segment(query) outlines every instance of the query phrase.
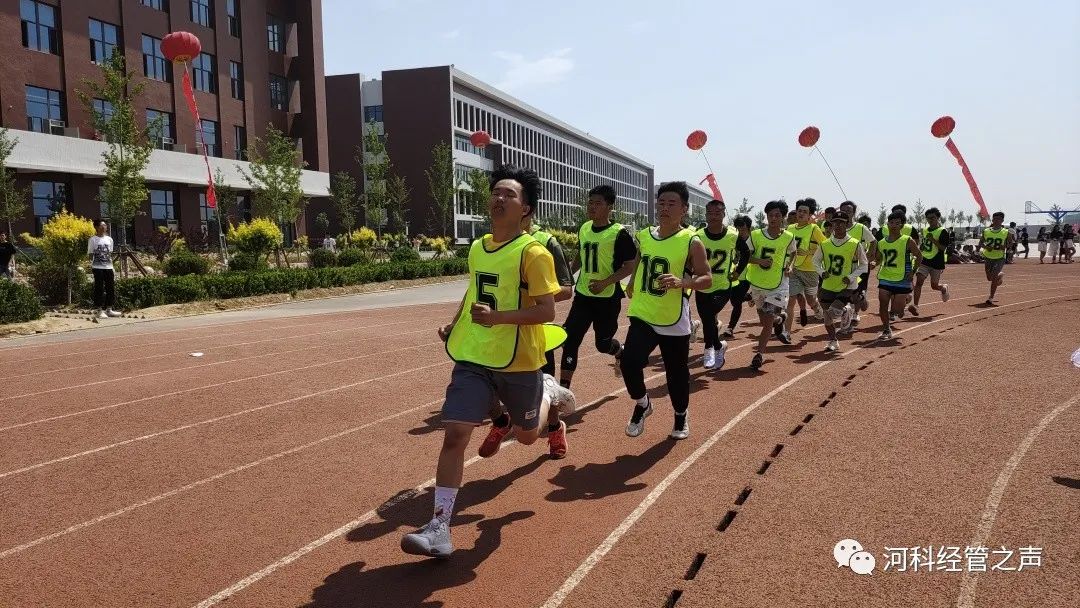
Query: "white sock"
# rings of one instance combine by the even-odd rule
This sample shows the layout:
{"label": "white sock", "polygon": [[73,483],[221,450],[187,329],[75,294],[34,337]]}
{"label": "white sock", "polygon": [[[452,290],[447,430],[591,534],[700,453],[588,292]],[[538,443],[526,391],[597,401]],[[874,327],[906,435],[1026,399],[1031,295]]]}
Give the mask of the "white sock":
{"label": "white sock", "polygon": [[458,492],[458,488],[449,488],[436,486],[435,490],[433,518],[448,524],[452,516],[455,499]]}
{"label": "white sock", "polygon": [[636,404],[642,408],[646,408],[647,407],[649,403],[649,399],[647,395],[643,397],[639,399],[638,399]]}

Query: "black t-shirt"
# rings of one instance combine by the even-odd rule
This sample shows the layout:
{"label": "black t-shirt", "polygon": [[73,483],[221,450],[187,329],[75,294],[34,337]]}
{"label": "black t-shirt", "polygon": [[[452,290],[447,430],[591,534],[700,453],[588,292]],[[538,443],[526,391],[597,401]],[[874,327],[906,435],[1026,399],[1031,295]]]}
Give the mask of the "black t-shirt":
{"label": "black t-shirt", "polygon": [[933,269],[944,270],[946,265],[945,258],[947,251],[952,242],[951,236],[948,230],[941,230],[938,240],[940,244],[938,254],[932,258],[924,258],[922,263]]}
{"label": "black t-shirt", "polygon": [[0,243],[0,271],[6,271],[12,258],[17,252],[17,251],[13,244],[9,241],[5,241],[4,243]]}
{"label": "black t-shirt", "polygon": [[546,245],[547,249],[552,255],[554,259],[554,264],[557,281],[560,286],[572,286],[574,283],[573,277],[560,244],[557,238],[551,237]]}

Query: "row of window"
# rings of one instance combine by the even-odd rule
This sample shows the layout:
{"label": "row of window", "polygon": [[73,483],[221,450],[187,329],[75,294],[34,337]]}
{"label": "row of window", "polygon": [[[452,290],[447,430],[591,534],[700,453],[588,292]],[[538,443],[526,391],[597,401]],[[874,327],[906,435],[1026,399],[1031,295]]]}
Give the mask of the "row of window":
{"label": "row of window", "polygon": [[[58,24],[57,7],[34,0],[20,0],[20,14],[22,25],[22,45],[29,49],[58,55],[62,52]],[[91,60],[100,62],[112,55],[111,47],[119,45],[118,26],[92,19],[90,23],[91,47]],[[267,13],[267,42],[269,50],[284,54],[286,45],[286,27],[283,19]],[[190,0],[190,18],[194,23],[213,28],[213,0]],[[225,0],[229,34],[237,38],[241,37],[240,12],[240,0]],[[141,0],[142,5],[164,11],[168,9],[166,0]]]}
{"label": "row of window", "polygon": [[[71,189],[67,182],[35,181],[31,183],[32,204],[35,221],[35,234],[41,235],[43,225],[63,207],[71,208]],[[161,189],[150,189],[149,194],[149,209],[153,228],[164,227],[178,229],[180,218],[175,200],[177,193],[173,190]],[[205,228],[208,221],[216,220],[216,209],[208,206],[205,193],[200,191],[199,196],[200,209],[199,220]],[[238,207],[242,220],[250,222],[251,216],[250,198],[246,196],[237,196]],[[103,201],[100,207],[100,214],[103,219],[108,219],[107,206]],[[129,238],[129,243],[134,244],[134,240]]]}
{"label": "row of window", "polygon": [[[53,124],[65,124],[65,105],[60,91],[28,85],[26,91],[27,130],[45,133],[53,133]],[[173,113],[154,109],[146,109],[146,123],[152,139],[158,147],[163,147],[176,141],[175,123]],[[219,122],[201,118],[200,129],[203,143],[206,147],[208,155],[220,157],[222,153]],[[234,129],[235,159],[246,160],[247,141],[246,128],[235,124]],[[102,99],[93,99],[92,104],[95,112],[100,120],[108,120],[113,116],[114,109],[111,103]]]}

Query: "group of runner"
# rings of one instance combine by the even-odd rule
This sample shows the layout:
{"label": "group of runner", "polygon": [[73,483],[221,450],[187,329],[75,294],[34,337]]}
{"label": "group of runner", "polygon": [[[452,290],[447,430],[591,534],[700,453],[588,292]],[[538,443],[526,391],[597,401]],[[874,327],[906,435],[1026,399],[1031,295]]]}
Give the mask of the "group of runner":
{"label": "group of runner", "polygon": [[[492,231],[469,246],[469,287],[452,321],[438,331],[454,364],[441,413],[446,432],[438,458],[432,519],[420,530],[402,537],[401,548],[411,554],[446,558],[451,553],[450,522],[473,429],[492,420],[478,455],[491,458],[510,434],[524,446],[535,442],[546,424],[549,456],[558,459],[567,456],[566,424],[560,418],[577,408],[571,387],[581,343],[592,326],[597,351],[611,357],[634,405],[624,433],[631,438],[641,436],[653,409],[643,376],[651,353],[660,348],[673,415],[672,440],[689,437],[690,345],[700,328],[704,334],[704,368],[720,369],[747,298],[754,303],[761,326],[751,367],[761,369],[770,339],[789,345],[796,306],[801,326],[808,325],[810,310],[823,321],[828,337],[826,352],[839,352],[839,338],[850,333],[868,307],[869,272],[877,268],[881,340],[892,339],[891,324],[909,312],[916,315],[926,277],[947,302],[949,286],[941,282],[948,242],[937,208],[925,212],[929,228],[913,230],[903,205],[894,206],[879,240],[864,223],[856,222],[857,205],[850,201],[824,211],[824,222],[816,222],[817,202],[809,198],[796,202],[792,224],[786,201],[770,201],[765,207],[766,227],[754,230],[749,217],[739,216],[728,226],[724,201],[712,200],[706,206],[706,223],[700,227],[686,227],[690,193],[685,182],[662,183],[656,192],[655,224],[633,234],[612,219],[617,197],[612,186],[599,185],[588,192],[587,220],[579,229],[579,251],[568,264],[558,240],[531,222],[540,194],[540,179],[533,170],[503,165],[492,174],[489,209]],[[980,240],[986,261],[990,305],[1004,277],[1005,253],[1013,241],[998,212]],[[555,302],[572,298],[556,381],[555,356],[545,339],[545,325],[555,321]],[[625,344],[616,339],[624,296],[630,298]],[[717,316],[730,303],[732,310],[726,329],[721,333]],[[691,316],[691,291],[699,319]]]}

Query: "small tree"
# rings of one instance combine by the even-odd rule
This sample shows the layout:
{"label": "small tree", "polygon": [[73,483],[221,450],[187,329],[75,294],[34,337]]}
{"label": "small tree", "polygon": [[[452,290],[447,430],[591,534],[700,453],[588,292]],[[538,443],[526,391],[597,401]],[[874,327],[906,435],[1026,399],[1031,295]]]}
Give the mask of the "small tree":
{"label": "small tree", "polygon": [[26,232],[20,236],[26,243],[41,250],[46,260],[63,269],[67,280],[67,303],[71,305],[72,295],[71,283],[80,262],[87,257],[88,240],[96,233],[91,221],[68,212],[63,208],[58,213],[54,214],[44,226],[41,237],[34,237]]}
{"label": "small tree", "polygon": [[577,229],[588,220],[587,208],[588,200],[587,190],[582,187],[578,187],[573,193],[569,202],[571,206],[571,228]]}
{"label": "small tree", "polygon": [[329,232],[329,220],[326,213],[322,212],[317,215],[314,222],[316,229],[320,235],[325,237]]}
{"label": "small tree", "polygon": [[[330,198],[335,207],[338,217],[339,225],[346,236],[346,244],[349,244],[349,236],[355,224],[356,217],[357,193],[357,185],[354,178],[348,173],[343,170],[331,176],[330,191]],[[328,225],[322,229],[327,231]]]}
{"label": "small tree", "polygon": [[433,199],[432,217],[428,219],[428,225],[429,231],[436,231],[445,237],[448,233],[447,228],[453,217],[454,196],[456,192],[452,149],[446,141],[439,141],[432,150],[432,167],[424,172],[428,180],[429,193]]}
{"label": "small tree", "polygon": [[239,189],[225,184],[225,177],[220,168],[216,168],[214,175],[214,180],[217,203],[217,216],[220,224],[220,228],[223,232],[227,231],[227,225],[231,222],[231,218],[235,217],[238,219],[239,211],[238,198]]}
{"label": "small tree", "polygon": [[378,132],[377,124],[373,121],[368,124],[363,140],[363,146],[357,146],[356,162],[363,167],[365,180],[362,198],[362,204],[365,214],[365,223],[374,228],[381,236],[381,229],[387,218],[385,210],[387,204],[386,181],[390,173],[390,163],[385,142],[386,138]]}
{"label": "small tree", "polygon": [[741,202],[739,206],[735,211],[735,215],[744,215],[749,216],[753,210],[754,206],[748,204],[748,198],[744,197]]}
{"label": "small tree", "polygon": [[30,193],[29,188],[21,188],[16,185],[15,173],[7,168],[8,159],[18,143],[18,139],[9,137],[7,128],[1,128],[0,133],[0,220],[5,221],[7,225],[7,232],[14,242],[13,227],[13,222],[22,218],[27,212]]}
{"label": "small tree", "polygon": [[[149,195],[143,173],[152,152],[149,132],[161,129],[160,123],[152,123],[145,129],[139,129],[135,116],[135,102],[142,94],[146,86],[145,80],[134,82],[133,73],[126,70],[123,53],[116,52],[100,67],[104,82],[84,81],[86,90],[78,90],[78,96],[92,118],[92,126],[109,144],[103,154],[105,174],[101,196],[109,219],[118,235],[122,274],[127,274],[127,229]],[[99,113],[94,106],[95,99],[101,99],[111,105],[112,113]]]}
{"label": "small tree", "polygon": [[293,141],[271,124],[265,138],[257,138],[255,144],[249,147],[250,171],[239,170],[251,188],[253,213],[258,216],[271,218],[280,224],[295,224],[309,200],[304,195],[300,184],[303,167],[307,165],[302,159]]}
{"label": "small tree", "polygon": [[474,168],[469,170],[467,174],[467,183],[471,190],[468,200],[468,210],[474,215],[478,215],[487,216],[487,206],[491,191],[490,176],[486,171]]}
{"label": "small tree", "polygon": [[411,196],[411,191],[403,177],[393,172],[386,181],[386,199],[387,223],[391,233],[404,233],[408,213],[407,207]]}
{"label": "small tree", "polygon": [[884,202],[879,207],[878,221],[878,225],[883,228],[886,226],[888,214],[885,208]]}
{"label": "small tree", "polygon": [[921,199],[917,199],[916,203],[913,209],[913,213],[912,222],[916,228],[921,229],[925,223],[925,211],[926,209]]}

